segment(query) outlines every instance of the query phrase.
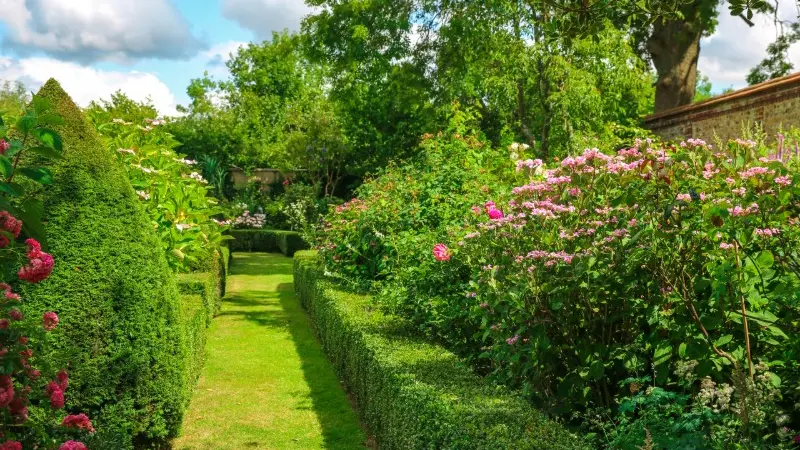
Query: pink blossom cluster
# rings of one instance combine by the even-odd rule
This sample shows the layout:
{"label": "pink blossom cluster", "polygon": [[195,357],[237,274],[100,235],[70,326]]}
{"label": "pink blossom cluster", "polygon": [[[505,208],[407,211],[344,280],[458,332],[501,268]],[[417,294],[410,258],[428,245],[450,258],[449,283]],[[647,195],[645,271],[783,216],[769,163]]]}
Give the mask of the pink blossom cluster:
{"label": "pink blossom cluster", "polygon": [[552,265],[559,261],[562,261],[567,264],[571,263],[577,255],[573,254],[569,254],[563,251],[555,252],[549,252],[541,250],[534,250],[525,255],[529,259],[545,259],[549,260],[544,265]]}
{"label": "pink blossom cluster", "polygon": [[445,244],[439,243],[434,246],[433,250],[433,254],[436,260],[442,262],[450,260],[451,256],[449,250]]}
{"label": "pink blossom cluster", "polygon": [[337,213],[341,213],[348,210],[364,211],[368,209],[367,203],[360,199],[355,198],[338,206],[334,209]]}
{"label": "pink blossom cluster", "polygon": [[751,167],[743,171],[739,172],[740,178],[746,179],[760,175],[768,174],[772,172],[768,168],[757,166]]}
{"label": "pink blossom cluster", "polygon": [[545,183],[537,183],[533,182],[522,186],[516,187],[512,189],[512,194],[517,195],[524,193],[534,193],[549,192],[553,190],[552,185]]}
{"label": "pink blossom cluster", "polygon": [[753,148],[756,146],[756,142],[752,140],[745,140],[738,138],[733,141],[737,144],[742,147],[749,148]]}
{"label": "pink blossom cluster", "polygon": [[4,303],[7,301],[20,301],[20,296],[12,291],[12,288],[6,283],[0,283],[0,288],[3,292],[3,298],[2,302]]}
{"label": "pink blossom cluster", "polygon": [[49,397],[51,406],[54,409],[59,409],[64,407],[64,392],[66,391],[68,384],[68,375],[64,370],[60,370],[57,376],[57,379],[49,382],[46,387],[46,392]]}
{"label": "pink blossom cluster", "polygon": [[49,254],[41,251],[41,245],[34,238],[30,238],[25,241],[28,247],[27,257],[28,259],[28,265],[21,267],[18,272],[18,277],[22,280],[32,283],[37,283],[49,277],[53,269],[54,261],[53,257]]}
{"label": "pink blossom cluster", "polygon": [[779,176],[774,179],[774,182],[779,185],[785,186],[789,186],[792,184],[792,180],[790,176]]}
{"label": "pink blossom cluster", "polygon": [[253,228],[258,229],[263,228],[266,224],[266,215],[257,213],[251,215],[249,211],[245,210],[242,215],[234,219],[233,226],[239,228]]}
{"label": "pink blossom cluster", "polygon": [[776,228],[768,228],[758,229],[758,228],[754,230],[754,231],[756,235],[764,237],[771,237],[776,236],[780,234],[780,230]]}
{"label": "pink blossom cluster", "polygon": [[753,203],[745,208],[737,205],[733,208],[729,208],[728,210],[731,215],[735,217],[741,217],[756,213],[759,211],[759,207],[757,203]]}
{"label": "pink blossom cluster", "polygon": [[528,159],[526,160],[518,160],[516,164],[516,171],[519,172],[525,168],[532,169],[539,167],[543,164],[542,160],[538,159]]}
{"label": "pink blossom cluster", "polygon": [[703,139],[688,138],[686,141],[681,141],[680,145],[682,148],[686,148],[690,146],[697,147],[703,147],[712,148],[712,146],[707,144]]}
{"label": "pink blossom cluster", "polygon": [[[20,234],[23,223],[6,211],[0,211],[0,229],[9,233],[16,239]],[[4,235],[0,235],[0,248],[4,248],[8,246],[10,242],[9,236]]]}
{"label": "pink blossom cluster", "polygon": [[64,418],[62,422],[62,426],[79,429],[85,430],[91,433],[96,432],[89,417],[82,413],[75,415],[69,415]]}

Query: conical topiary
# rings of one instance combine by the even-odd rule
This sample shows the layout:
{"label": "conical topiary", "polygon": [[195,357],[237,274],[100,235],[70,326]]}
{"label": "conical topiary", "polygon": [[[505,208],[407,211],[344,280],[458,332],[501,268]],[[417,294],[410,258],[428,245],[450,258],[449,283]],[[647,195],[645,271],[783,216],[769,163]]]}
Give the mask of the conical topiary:
{"label": "conical topiary", "polygon": [[52,276],[43,283],[22,287],[27,313],[41,315],[46,309],[57,312],[61,321],[55,333],[56,361],[69,366],[70,382],[67,394],[67,409],[89,413],[98,430],[91,448],[131,448],[133,444],[168,438],[177,433],[183,411],[187,389],[183,372],[185,345],[182,341],[180,300],[173,275],[168,267],[153,228],[139,204],[125,172],[115,157],[105,149],[95,131],[79,109],[56,81],[50,79],[37,94],[50,100],[54,111],[64,118],[65,124],[53,128],[63,137],[64,159],[51,163],[54,181],[43,193],[45,229],[51,253],[56,262]]}

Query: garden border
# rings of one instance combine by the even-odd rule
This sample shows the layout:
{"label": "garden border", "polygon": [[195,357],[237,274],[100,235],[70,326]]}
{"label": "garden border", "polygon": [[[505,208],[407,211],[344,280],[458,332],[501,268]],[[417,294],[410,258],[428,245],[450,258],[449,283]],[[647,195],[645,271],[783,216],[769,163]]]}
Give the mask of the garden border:
{"label": "garden border", "polygon": [[408,332],[402,319],[377,310],[368,296],[358,295],[339,289],[324,277],[315,252],[299,252],[294,259],[294,286],[302,305],[308,312],[328,357],[358,405],[362,419],[375,437],[380,449],[508,449],[531,450],[584,449],[589,447],[581,439],[547,417],[519,396],[476,375],[457,356],[438,345],[427,342]]}

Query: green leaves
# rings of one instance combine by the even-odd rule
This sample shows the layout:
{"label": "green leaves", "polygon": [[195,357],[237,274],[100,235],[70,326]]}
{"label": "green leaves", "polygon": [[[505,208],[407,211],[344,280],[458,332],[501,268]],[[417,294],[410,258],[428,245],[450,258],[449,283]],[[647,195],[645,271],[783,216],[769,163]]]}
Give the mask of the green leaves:
{"label": "green leaves", "polygon": [[55,150],[58,152],[63,152],[63,143],[60,136],[54,131],[50,129],[44,128],[36,128],[32,133],[43,145],[47,147]]}
{"label": "green leaves", "polygon": [[46,146],[34,146],[25,150],[48,158],[59,159],[63,159],[63,155],[59,151],[54,148]]}
{"label": "green leaves", "polygon": [[52,184],[53,180],[51,171],[49,169],[40,167],[31,168],[27,167],[23,167],[17,171],[22,175],[34,181],[47,185]]}

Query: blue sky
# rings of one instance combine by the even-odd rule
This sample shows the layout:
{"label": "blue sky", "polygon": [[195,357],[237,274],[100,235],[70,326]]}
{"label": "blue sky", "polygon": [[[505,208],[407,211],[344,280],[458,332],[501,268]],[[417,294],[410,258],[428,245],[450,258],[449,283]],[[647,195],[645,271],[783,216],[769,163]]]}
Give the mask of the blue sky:
{"label": "blue sky", "polygon": [[118,88],[139,100],[149,97],[164,114],[174,113],[176,104],[187,104],[186,88],[192,78],[201,77],[205,70],[219,79],[228,75],[224,63],[230,53],[248,42],[259,41],[282,29],[297,30],[304,15],[310,11],[301,0],[0,0],[0,80],[20,80],[30,89],[35,89],[51,77],[57,78],[80,105],[97,98],[106,98]]}
{"label": "blue sky", "polygon": [[[106,98],[119,88],[138,101],[149,96],[162,113],[174,114],[176,105],[188,102],[185,91],[189,81],[207,71],[219,79],[227,75],[224,63],[230,53],[248,42],[261,40],[282,29],[297,30],[304,15],[310,12],[301,0],[0,0],[0,80],[20,80],[33,90],[52,77],[57,78],[78,103],[84,105],[93,99]],[[766,17],[756,17],[756,27],[748,27],[741,20],[722,11],[717,33],[702,40],[699,70],[710,78],[716,91],[729,87],[744,87],[747,72],[763,58],[767,46],[775,37],[774,21]],[[796,18],[798,14],[795,2],[782,2],[780,13],[783,18]],[[791,59],[800,63],[800,45],[790,50]]]}

